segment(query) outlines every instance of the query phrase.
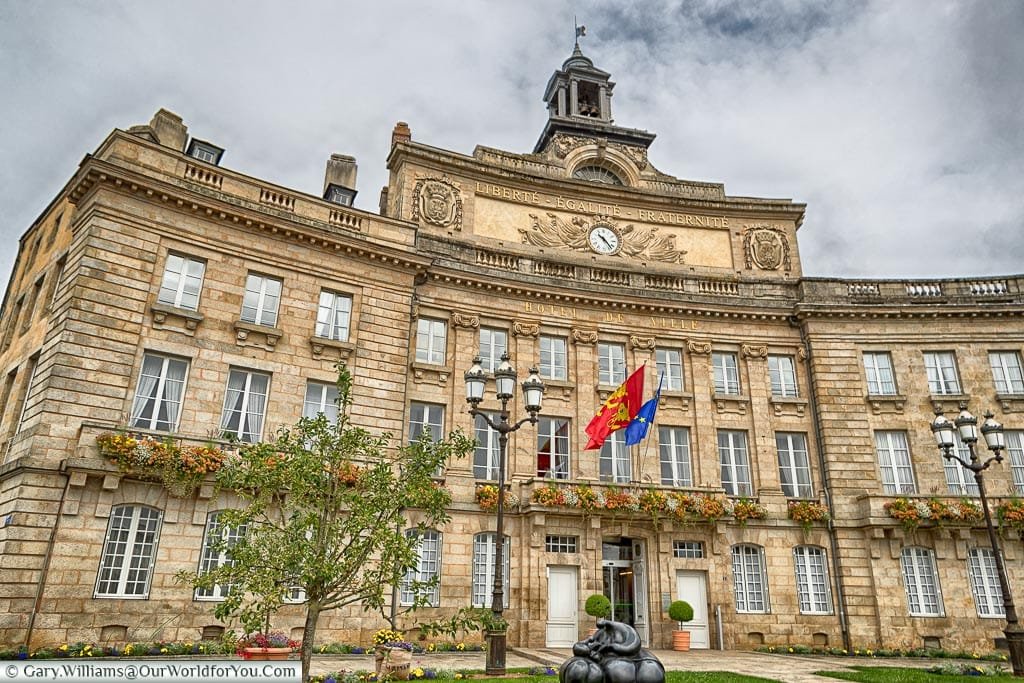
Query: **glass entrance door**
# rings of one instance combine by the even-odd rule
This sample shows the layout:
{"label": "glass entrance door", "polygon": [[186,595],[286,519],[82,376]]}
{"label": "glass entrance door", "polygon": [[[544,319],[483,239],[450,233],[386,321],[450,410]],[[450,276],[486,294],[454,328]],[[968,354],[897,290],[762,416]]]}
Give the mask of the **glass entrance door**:
{"label": "glass entrance door", "polygon": [[612,610],[611,619],[634,626],[636,621],[633,549],[629,539],[619,539],[614,541],[606,540],[602,545],[603,594],[611,601]]}

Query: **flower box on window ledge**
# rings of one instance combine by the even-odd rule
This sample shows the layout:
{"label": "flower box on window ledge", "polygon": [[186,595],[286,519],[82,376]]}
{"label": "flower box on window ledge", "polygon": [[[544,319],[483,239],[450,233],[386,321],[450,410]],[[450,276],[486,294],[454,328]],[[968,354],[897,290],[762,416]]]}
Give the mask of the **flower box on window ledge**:
{"label": "flower box on window ledge", "polygon": [[123,471],[132,473],[142,478],[161,482],[171,494],[180,497],[190,496],[199,486],[206,475],[214,473],[220,469],[225,457],[225,452],[213,444],[195,445],[182,445],[169,437],[158,439],[151,436],[139,436],[124,432],[106,432],[95,437],[99,452]]}

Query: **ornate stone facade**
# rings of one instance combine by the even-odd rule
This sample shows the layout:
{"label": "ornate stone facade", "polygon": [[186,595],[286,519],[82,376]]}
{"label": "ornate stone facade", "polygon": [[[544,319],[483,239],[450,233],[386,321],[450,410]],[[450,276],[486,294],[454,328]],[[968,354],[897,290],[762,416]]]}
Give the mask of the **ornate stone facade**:
{"label": "ornate stone facade", "polygon": [[[232,504],[205,485],[184,498],[119,470],[99,454],[96,436],[117,428],[197,445],[233,427],[229,391],[260,382],[266,399],[256,437],[295,421],[315,388],[333,379],[333,364],[343,358],[356,376],[354,419],[373,430],[408,439],[414,416],[446,430],[475,428],[465,409],[462,375],[483,346],[508,349],[521,376],[536,363],[548,386],[540,425],[519,430],[510,442],[508,482],[520,502],[506,516],[510,558],[510,643],[528,646],[572,644],[592,626],[581,610],[591,593],[616,596],[619,620],[632,622],[647,646],[667,647],[673,629],[665,605],[684,596],[698,608],[694,645],[920,646],[991,649],[1001,621],[980,616],[969,564],[988,546],[976,521],[948,521],[907,532],[884,506],[903,496],[950,503],[972,495],[968,483],[942,463],[927,427],[937,402],[949,414],[964,400],[976,414],[990,407],[1010,432],[1008,460],[987,472],[995,502],[1022,491],[1024,394],[1014,370],[1024,349],[1024,276],[972,280],[851,281],[802,277],[796,236],[805,208],[790,201],[731,198],[719,187],[662,177],[646,162],[651,134],[572,115],[573,78],[593,79],[593,102],[608,79],[579,60],[568,61],[550,89],[552,123],[533,154],[444,152],[397,130],[389,161],[392,177],[381,216],[287,190],[187,156],[181,119],[161,111],[150,125],[112,132],[23,236],[0,316],[0,645],[136,638],[194,639],[216,623],[212,607],[173,580],[179,570],[196,570],[210,513]],[[451,614],[490,587],[473,585],[494,519],[476,504],[474,458],[450,464],[443,481],[453,491],[452,521],[440,530],[440,601],[423,620]],[[627,370],[646,365],[647,399],[666,371],[650,440],[631,450],[584,451],[584,427]],[[148,568],[138,584],[100,576],[108,528],[142,513],[157,527]],[[323,639],[364,643],[383,622],[355,607],[323,617]],[[588,183],[571,174],[601,159],[623,185]],[[1004,536],[1012,584],[1023,585],[1021,539]],[[163,423],[145,411],[155,386],[147,377],[180,384],[161,395]],[[587,239],[595,226],[606,226],[621,244],[610,250]],[[831,522],[790,518],[792,505],[828,513]],[[301,607],[275,616],[275,627],[301,627]],[[920,583],[907,589],[904,568],[942,588],[932,596]],[[681,188],[721,189],[713,205]],[[709,498],[727,501],[720,515],[704,505]]]}

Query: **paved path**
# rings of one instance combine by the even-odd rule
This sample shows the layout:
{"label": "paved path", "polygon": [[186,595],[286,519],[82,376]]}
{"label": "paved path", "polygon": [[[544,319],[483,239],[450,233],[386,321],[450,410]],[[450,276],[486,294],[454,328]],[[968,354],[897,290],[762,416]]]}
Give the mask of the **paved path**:
{"label": "paved path", "polygon": [[[707,650],[684,652],[656,649],[655,654],[669,671],[724,671],[773,679],[790,683],[833,683],[837,680],[814,675],[814,671],[847,669],[852,666],[891,666],[924,668],[940,663],[953,663],[949,660],[888,658],[880,659],[769,654],[745,651],[725,651]],[[483,669],[486,655],[481,652],[471,653],[437,653],[413,657],[413,667],[441,669]],[[509,650],[506,663],[509,668],[548,666],[555,668],[572,655],[570,649],[534,649],[517,648]],[[311,664],[312,673],[319,674],[343,670],[374,670],[373,657],[368,655],[316,655]],[[990,662],[980,664],[991,666]]]}

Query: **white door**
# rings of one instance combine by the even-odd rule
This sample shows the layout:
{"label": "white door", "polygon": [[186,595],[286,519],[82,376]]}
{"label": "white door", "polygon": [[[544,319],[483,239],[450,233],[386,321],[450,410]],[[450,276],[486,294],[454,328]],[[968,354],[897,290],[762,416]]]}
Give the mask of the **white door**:
{"label": "white door", "polygon": [[548,588],[548,613],[546,625],[546,647],[571,647],[578,639],[578,566],[547,566]]}
{"label": "white door", "polygon": [[709,638],[706,573],[697,571],[677,571],[677,600],[685,600],[693,607],[694,617],[692,621],[684,624],[684,628],[691,632],[691,649],[707,649],[709,645]]}

